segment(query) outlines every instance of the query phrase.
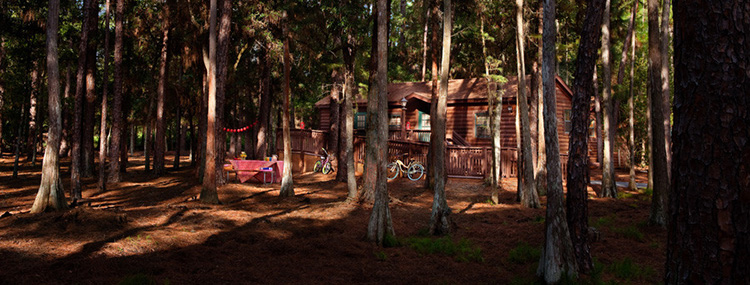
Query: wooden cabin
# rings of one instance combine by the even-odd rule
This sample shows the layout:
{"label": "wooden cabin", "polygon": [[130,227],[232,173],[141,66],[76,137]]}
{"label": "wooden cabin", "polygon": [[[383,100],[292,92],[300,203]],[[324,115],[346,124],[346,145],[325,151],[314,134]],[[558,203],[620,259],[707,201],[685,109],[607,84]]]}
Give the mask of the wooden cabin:
{"label": "wooden cabin", "polygon": [[[488,111],[488,93],[498,89],[502,92],[503,103],[500,129],[503,148],[516,148],[516,134],[515,127],[517,107],[516,101],[518,81],[516,76],[511,78],[498,88],[488,88],[486,79],[482,78],[450,80],[448,89],[446,134],[449,145],[480,147],[491,146]],[[430,130],[430,109],[432,82],[406,82],[404,83],[390,83],[388,87],[389,139],[429,142]],[[572,91],[560,78],[556,76],[556,109],[560,150],[561,156],[568,153]],[[366,116],[367,100],[361,97],[356,100],[356,111],[354,123],[356,133],[363,134],[366,126]],[[318,101],[315,105],[319,110],[321,130],[330,130],[330,95]],[[596,161],[596,136],[592,134],[589,144],[589,153],[592,161]],[[593,123],[590,128],[593,134]]]}

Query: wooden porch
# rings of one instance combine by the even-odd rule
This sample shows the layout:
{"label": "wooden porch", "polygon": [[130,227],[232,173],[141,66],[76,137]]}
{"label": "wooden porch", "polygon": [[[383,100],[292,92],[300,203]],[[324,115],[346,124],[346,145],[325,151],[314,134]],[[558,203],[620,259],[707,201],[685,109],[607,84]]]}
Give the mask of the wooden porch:
{"label": "wooden porch", "polygon": [[[482,179],[490,176],[491,162],[491,147],[473,147],[450,145],[446,147],[446,170],[448,177],[461,178],[475,178]],[[409,132],[406,140],[401,139],[400,132],[389,132],[388,151],[389,159],[398,154],[407,153],[409,157],[426,165],[429,143],[415,140],[426,133],[429,139],[429,132],[419,131]],[[291,131],[292,152],[312,155],[319,154],[324,147],[328,148],[328,132],[317,130],[304,130],[296,129]],[[501,176],[506,177],[517,177],[517,148],[503,147],[501,153]],[[354,162],[364,164],[366,140],[364,136],[354,135]],[[567,163],[567,155],[561,155],[562,170],[564,175]],[[279,131],[277,141],[280,145],[283,140]]]}

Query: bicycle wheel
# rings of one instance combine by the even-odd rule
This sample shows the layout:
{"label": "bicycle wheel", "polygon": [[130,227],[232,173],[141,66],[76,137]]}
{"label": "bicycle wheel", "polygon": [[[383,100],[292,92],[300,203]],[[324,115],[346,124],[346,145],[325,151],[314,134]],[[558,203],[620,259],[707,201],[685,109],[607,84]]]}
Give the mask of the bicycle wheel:
{"label": "bicycle wheel", "polygon": [[398,164],[394,163],[390,163],[386,166],[387,170],[387,178],[388,180],[392,180],[396,178],[398,176],[400,168]]}
{"label": "bicycle wheel", "polygon": [[415,163],[409,167],[408,172],[407,170],[407,175],[410,180],[415,181],[420,180],[424,173],[424,168],[421,164],[417,163]]}
{"label": "bicycle wheel", "polygon": [[322,162],[320,161],[316,161],[313,168],[313,172],[320,172],[322,169]]}
{"label": "bicycle wheel", "polygon": [[333,168],[330,162],[328,162],[323,166],[322,173],[324,174],[328,174],[333,172]]}

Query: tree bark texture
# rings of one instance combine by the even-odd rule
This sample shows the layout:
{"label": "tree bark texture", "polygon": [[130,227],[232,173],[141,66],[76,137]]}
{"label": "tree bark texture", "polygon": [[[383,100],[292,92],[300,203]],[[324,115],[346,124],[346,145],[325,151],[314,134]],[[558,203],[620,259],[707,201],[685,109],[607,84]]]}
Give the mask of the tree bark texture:
{"label": "tree bark texture", "polygon": [[284,113],[282,117],[284,162],[285,167],[284,167],[280,193],[280,197],[292,197],[295,195],[292,172],[292,152],[290,128],[291,122],[290,105],[291,101],[290,84],[291,58],[289,52],[289,35],[287,19],[287,13],[285,10],[283,13],[282,27],[284,40],[283,71],[284,76],[283,89],[283,103]]}
{"label": "tree bark texture", "polygon": [[[533,86],[532,88],[537,88],[537,120],[536,124],[538,125],[537,130],[537,167],[535,175],[535,178],[537,190],[540,196],[547,194],[547,175],[546,166],[547,162],[546,153],[545,132],[544,125],[544,98],[542,74],[542,68],[544,63],[543,54],[543,40],[541,36],[538,41],[538,56],[539,68],[537,76],[537,86]],[[540,1],[539,20],[538,31],[539,35],[543,35],[544,7],[546,1]]]}
{"label": "tree bark texture", "polygon": [[750,2],[737,0],[712,2],[690,1],[674,1],[675,91],[674,112],[674,162],[672,166],[672,185],[669,197],[669,222],[665,284],[750,284],[747,266],[750,262],[750,163],[747,141],[750,136],[750,98],[746,95],[750,87],[750,42],[747,37],[750,32]]}
{"label": "tree bark texture", "polygon": [[435,124],[431,126],[431,131],[434,135],[435,139],[430,142],[433,146],[433,156],[432,165],[427,166],[434,169],[435,181],[433,190],[434,194],[432,209],[429,225],[429,232],[433,235],[446,235],[451,233],[451,209],[448,207],[445,194],[446,174],[445,166],[446,148],[446,134],[447,100],[451,50],[452,14],[451,0],[444,0],[443,29],[442,58],[440,76],[440,86],[438,98],[436,106],[436,112],[430,117],[434,119]]}
{"label": "tree bark texture", "polygon": [[118,143],[125,127],[123,117],[123,113],[122,109],[123,103],[123,35],[124,0],[116,0],[115,9],[115,31],[114,54],[114,72],[112,112],[112,142],[116,142],[110,146],[110,162],[109,183],[116,183],[121,181],[120,171],[119,154],[122,146]]}
{"label": "tree bark texture", "polygon": [[[625,68],[628,58],[628,52],[633,43],[630,39],[634,37],[635,23],[635,18],[637,17],[638,5],[639,1],[633,1],[633,7],[631,12],[631,16],[629,22],[629,27],[625,39],[623,46],[620,65],[619,64],[617,79],[617,85],[622,84]],[[635,58],[631,56],[631,59]]]}
{"label": "tree bark texture", "polygon": [[516,39],[518,82],[517,104],[518,108],[517,113],[517,124],[520,124],[520,135],[517,136],[520,140],[518,166],[518,190],[520,202],[524,207],[535,208],[540,207],[539,199],[534,180],[534,173],[531,143],[530,129],[528,100],[526,92],[527,88],[525,72],[525,52],[524,48],[525,36],[523,25],[523,0],[516,0],[516,26],[517,30]]}
{"label": "tree bark texture", "polygon": [[26,138],[26,147],[27,161],[31,161],[32,167],[35,163],[36,157],[36,143],[37,123],[39,119],[37,115],[37,106],[39,99],[39,92],[41,76],[40,77],[38,62],[34,61],[31,68],[31,89],[29,94],[28,123],[28,130]]}
{"label": "tree bark texture", "polygon": [[343,97],[346,102],[341,109],[340,104],[336,107],[343,110],[343,120],[340,124],[343,129],[340,133],[343,134],[342,144],[336,146],[344,150],[344,155],[339,157],[338,171],[343,174],[345,179],[343,182],[347,182],[348,194],[347,200],[352,201],[357,200],[357,189],[353,151],[353,108],[352,103],[355,97],[354,95],[356,82],[355,81],[355,67],[356,43],[353,35],[353,31],[349,31],[344,39],[342,35],[342,42],[346,43],[343,50],[343,56],[345,65],[344,80],[344,86],[342,87]]}
{"label": "tree bark texture", "polygon": [[555,17],[556,9],[555,0],[544,0],[543,48],[542,73],[544,100],[544,125],[547,162],[547,206],[545,224],[545,241],[538,268],[537,275],[550,285],[560,281],[564,272],[573,277],[577,276],[578,268],[563,205],[563,199],[562,176],[559,155],[559,146],[557,130],[555,77],[556,65],[555,47],[556,33]]}
{"label": "tree bark texture", "polygon": [[[378,0],[377,5],[378,28],[377,46],[377,87],[379,100],[376,101],[378,108],[373,121],[378,125],[377,134],[382,138],[387,138],[388,130],[387,123],[387,85],[388,81],[387,72],[387,65],[388,59],[387,55],[388,31],[387,17],[388,18],[387,0]],[[395,235],[392,223],[391,214],[389,208],[389,198],[387,186],[386,169],[386,159],[379,159],[376,166],[377,176],[374,187],[375,191],[375,199],[368,225],[367,236],[368,240],[382,246],[386,237]],[[377,156],[383,158],[387,155],[387,139],[381,139],[377,141]],[[368,105],[373,101],[368,101]]]}
{"label": "tree bark texture", "polygon": [[[95,77],[97,68],[96,59],[97,48],[96,44],[96,40],[89,41],[89,46],[87,50],[86,71],[85,97],[83,118],[82,137],[82,177],[92,177],[94,173],[95,158],[94,149],[95,110],[97,109],[96,102],[97,97],[96,90]],[[96,39],[97,30],[98,16],[92,18],[92,33],[91,38]],[[98,15],[98,7],[96,12]]]}
{"label": "tree bark texture", "polygon": [[[60,148],[60,157],[66,157],[69,155],[71,142],[70,141],[70,118],[71,110],[66,104],[62,104],[61,115],[62,113],[62,123],[61,128],[62,128]],[[70,91],[72,78],[70,68],[65,68],[64,71],[65,81],[65,85],[63,89],[63,97],[65,101],[70,97]],[[72,39],[70,42],[71,49],[72,47]],[[2,92],[2,86],[0,86],[0,92]],[[3,129],[0,127],[0,131]],[[0,135],[0,141],[2,136]]]}
{"label": "tree bark texture", "polygon": [[269,140],[268,135],[270,131],[271,103],[272,96],[271,91],[271,59],[268,51],[270,46],[267,42],[261,52],[261,56],[260,57],[263,61],[261,65],[261,87],[259,116],[258,119],[259,125],[257,135],[256,153],[255,155],[256,159],[262,159],[266,156],[268,156],[267,147]]}
{"label": "tree bark texture", "polygon": [[670,11],[670,0],[663,0],[662,14],[660,31],[661,33],[661,44],[660,48],[662,64],[661,65],[662,93],[664,136],[665,152],[667,175],[667,183],[671,182],[671,170],[672,152],[671,147],[672,143],[671,132],[671,111],[670,88],[669,80],[670,68],[669,46],[670,36],[669,19]]}
{"label": "tree bark texture", "polygon": [[166,127],[164,106],[165,101],[168,73],[168,48],[170,24],[170,1],[165,1],[162,7],[162,43],[159,64],[159,77],[157,90],[156,111],[156,132],[154,158],[154,163],[153,167],[156,175],[160,176],[165,173],[165,145]]}
{"label": "tree bark texture", "polygon": [[177,100],[177,110],[175,114],[175,128],[174,130],[176,138],[175,143],[175,152],[173,164],[173,169],[177,170],[180,166],[181,151],[183,147],[182,140],[183,142],[183,130],[181,122],[182,112],[180,104],[180,100]]}
{"label": "tree bark texture", "polygon": [[94,11],[95,0],[85,0],[83,4],[83,16],[81,32],[81,36],[78,53],[78,64],[76,74],[76,88],[74,97],[73,132],[71,142],[71,198],[75,199],[81,199],[82,186],[81,183],[81,175],[82,159],[81,154],[84,96],[84,87],[86,80],[85,76],[86,70],[86,57],[90,35],[91,18]]}
{"label": "tree bark texture", "polygon": [[[629,182],[628,186],[629,190],[634,191],[638,190],[635,178],[635,133],[634,124],[635,120],[634,116],[635,110],[634,99],[634,82],[635,60],[635,36],[631,32],[631,36],[627,39],[630,43],[631,54],[630,67],[630,76],[629,97],[628,101],[629,109],[629,118],[628,122],[629,126],[629,137],[628,141],[629,151]],[[632,18],[636,17],[638,1],[634,1],[634,8]],[[631,29],[635,29],[635,25],[633,20],[632,24]]]}
{"label": "tree bark texture", "polygon": [[105,0],[105,34],[103,80],[103,89],[101,103],[101,115],[99,149],[99,182],[98,180],[99,191],[106,191],[106,177],[107,173],[106,168],[107,142],[106,135],[108,111],[107,109],[108,93],[108,86],[109,78],[108,80],[109,62],[109,48],[110,4],[110,0]]}
{"label": "tree bark texture", "polygon": [[[344,90],[344,102],[343,106],[344,114],[344,119],[341,125],[343,129],[343,138],[342,143],[339,147],[344,149],[344,156],[340,158],[343,163],[339,163],[338,167],[340,172],[345,172],[348,191],[348,200],[353,201],[357,199],[357,186],[355,174],[355,167],[353,145],[353,119],[352,104],[354,99],[355,85],[356,84],[354,76],[354,61],[352,60],[346,68]],[[349,40],[354,40],[350,33]]]}
{"label": "tree bark texture", "polygon": [[50,0],[47,24],[47,38],[46,42],[47,48],[48,97],[49,128],[47,135],[47,144],[43,161],[41,184],[30,212],[35,213],[43,212],[48,209],[61,210],[67,209],[67,206],[62,183],[59,171],[59,151],[61,132],[61,109],[58,58],[58,47],[57,43],[58,35],[59,7],[59,0]]}
{"label": "tree bark texture", "polygon": [[[431,55],[432,62],[431,73],[431,80],[432,82],[431,95],[430,114],[435,114],[438,94],[438,51],[439,47],[438,45],[440,37],[438,32],[440,27],[440,5],[439,0],[431,1],[432,7]],[[432,189],[434,188],[435,179],[434,168],[428,166],[426,170],[425,188]],[[432,165],[433,153],[434,153],[433,144],[431,144],[428,150],[427,161],[426,165]],[[431,115],[430,120],[432,126],[434,118]],[[433,134],[431,131],[430,136],[431,142],[433,139]]]}
{"label": "tree bark texture", "polygon": [[230,42],[232,2],[231,0],[221,0],[220,21],[218,28],[216,64],[216,122],[215,126],[216,138],[216,158],[214,162],[216,166],[217,185],[222,185],[226,183],[226,179],[223,169],[226,151],[226,133],[223,129],[226,120],[224,120],[228,72],[228,55]]}
{"label": "tree bark texture", "polygon": [[205,165],[203,175],[204,175],[202,189],[200,196],[200,201],[204,203],[215,204],[219,203],[217,188],[216,165],[215,161],[217,148],[216,143],[216,79],[216,49],[217,45],[216,40],[216,12],[217,0],[210,0],[209,32],[208,89],[208,102],[207,115]]}
{"label": "tree bark texture", "polygon": [[666,226],[667,197],[669,184],[668,177],[666,156],[664,123],[662,79],[661,74],[661,44],[659,22],[658,0],[648,0],[648,27],[649,41],[648,45],[649,63],[648,71],[649,83],[649,92],[651,96],[650,104],[652,133],[653,140],[651,149],[653,158],[652,166],[654,185],[651,211],[649,221],[653,224],[661,226]]}
{"label": "tree bark texture", "polygon": [[330,100],[329,104],[330,124],[328,136],[328,153],[334,157],[333,165],[339,170],[336,174],[336,181],[345,181],[346,179],[341,170],[342,163],[341,162],[345,154],[342,146],[343,139],[341,135],[343,129],[342,124],[343,113],[340,112],[344,96],[344,76],[340,69],[334,69],[331,74],[332,84],[330,90]]}
{"label": "tree bark texture", "polygon": [[422,48],[422,64],[421,77],[421,81],[426,81],[426,76],[427,52],[428,42],[427,40],[430,20],[430,7],[428,6],[430,2],[425,1],[424,10],[425,8],[424,27],[423,31]]}
{"label": "tree bark texture", "polygon": [[570,143],[569,158],[567,168],[567,219],[574,248],[579,271],[583,273],[589,272],[593,268],[587,234],[588,228],[587,187],[589,183],[588,152],[587,140],[588,136],[589,108],[590,100],[594,95],[592,76],[597,59],[597,50],[600,45],[600,34],[602,22],[602,14],[606,9],[608,0],[592,0],[587,7],[582,32],[581,45],[579,46],[574,76],[571,118],[572,126],[570,133]]}
{"label": "tree bark texture", "polygon": [[[610,40],[610,14],[611,0],[604,0],[605,3],[603,13],[603,19],[601,25],[601,34],[602,38],[601,47],[603,73],[602,78],[603,85],[602,96],[603,110],[602,114],[603,122],[603,140],[602,183],[602,188],[599,194],[602,197],[617,198],[617,188],[615,183],[614,156],[614,134],[616,131],[616,120],[613,116],[614,112],[614,107],[612,94],[611,77]],[[588,121],[588,111],[586,117]]]}
{"label": "tree bark texture", "polygon": [[365,130],[366,136],[365,155],[365,159],[362,189],[360,195],[360,200],[364,202],[374,202],[376,193],[377,173],[377,166],[382,159],[388,159],[379,157],[377,148],[379,143],[377,119],[379,99],[378,83],[379,73],[378,65],[379,55],[378,50],[380,46],[378,41],[380,30],[379,26],[380,22],[379,13],[380,5],[376,5],[373,9],[373,16],[374,20],[370,63],[370,68],[369,89]]}

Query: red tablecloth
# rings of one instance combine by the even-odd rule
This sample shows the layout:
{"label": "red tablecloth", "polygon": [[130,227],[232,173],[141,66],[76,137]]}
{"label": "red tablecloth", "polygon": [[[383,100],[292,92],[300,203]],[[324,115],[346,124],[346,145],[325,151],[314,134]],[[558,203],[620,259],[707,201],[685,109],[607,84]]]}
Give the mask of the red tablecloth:
{"label": "red tablecloth", "polygon": [[[282,178],[284,164],[283,161],[273,161],[251,160],[229,160],[237,174],[238,179],[243,183],[253,177],[259,181],[263,181],[263,172],[259,172],[259,169],[263,167],[272,167],[274,174],[274,182],[280,183]],[[270,180],[271,173],[265,173],[267,181]]]}

